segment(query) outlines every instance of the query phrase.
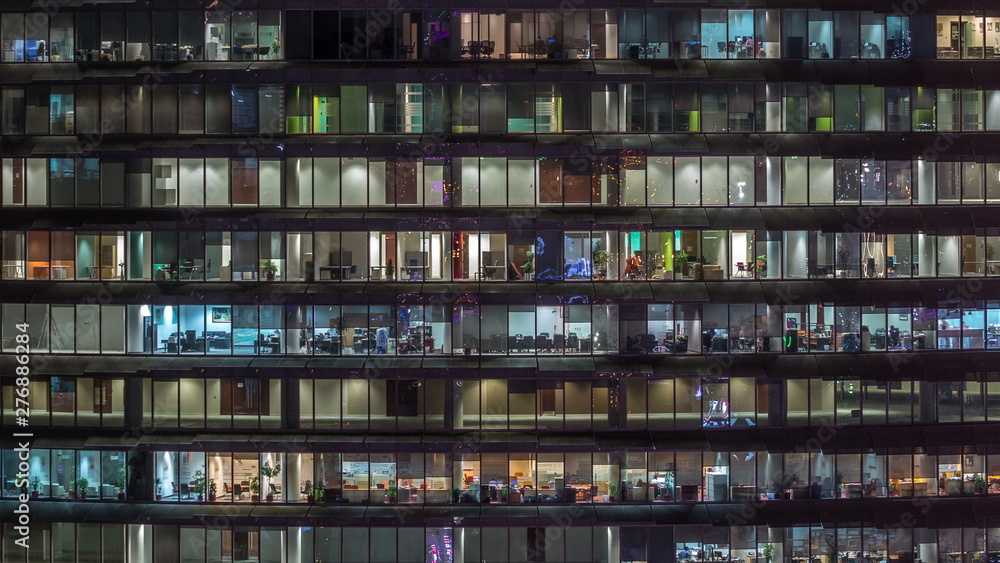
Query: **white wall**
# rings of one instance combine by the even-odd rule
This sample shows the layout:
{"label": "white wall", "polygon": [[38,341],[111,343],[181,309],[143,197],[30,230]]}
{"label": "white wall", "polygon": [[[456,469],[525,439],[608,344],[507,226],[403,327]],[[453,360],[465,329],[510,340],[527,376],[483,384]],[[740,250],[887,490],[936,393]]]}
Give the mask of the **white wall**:
{"label": "white wall", "polygon": [[648,186],[647,200],[649,204],[666,205],[673,205],[673,200],[674,185],[673,178],[673,163],[671,158],[665,158],[651,157],[647,159],[646,179]]}
{"label": "white wall", "polygon": [[701,201],[701,172],[700,167],[701,161],[701,157],[683,157],[674,159],[675,171],[675,201],[676,205],[699,205]]}
{"label": "white wall", "polygon": [[[809,181],[810,203],[832,203],[833,199],[833,160],[816,157],[811,157],[808,159],[809,165]],[[790,180],[786,177],[786,182]]]}
{"label": "white wall", "polygon": [[[308,187],[304,182],[312,180],[313,197],[317,206],[339,206],[341,195],[341,160],[337,158],[315,158],[313,162],[313,167],[311,175],[300,170],[300,192]],[[352,181],[356,183],[353,191],[357,193],[357,189],[364,185],[364,177],[363,170],[358,170],[357,159],[347,161],[355,165],[351,167]]]}

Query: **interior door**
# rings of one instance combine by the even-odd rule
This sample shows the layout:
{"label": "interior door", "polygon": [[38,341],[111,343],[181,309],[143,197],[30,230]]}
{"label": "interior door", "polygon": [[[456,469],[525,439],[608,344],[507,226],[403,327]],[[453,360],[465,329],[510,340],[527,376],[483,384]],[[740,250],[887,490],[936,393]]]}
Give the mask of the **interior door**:
{"label": "interior door", "polygon": [[24,203],[24,188],[23,165],[23,159],[13,159],[12,178],[13,200],[13,204],[19,205]]}
{"label": "interior door", "polygon": [[233,381],[229,379],[222,379],[220,382],[220,414],[229,416],[233,415],[232,390]]}
{"label": "interior door", "polygon": [[556,410],[556,389],[540,389],[540,410],[541,414],[549,414],[547,413],[555,414]]}
{"label": "interior door", "polygon": [[93,393],[93,413],[111,413],[113,387],[110,380],[98,380],[94,380]]}

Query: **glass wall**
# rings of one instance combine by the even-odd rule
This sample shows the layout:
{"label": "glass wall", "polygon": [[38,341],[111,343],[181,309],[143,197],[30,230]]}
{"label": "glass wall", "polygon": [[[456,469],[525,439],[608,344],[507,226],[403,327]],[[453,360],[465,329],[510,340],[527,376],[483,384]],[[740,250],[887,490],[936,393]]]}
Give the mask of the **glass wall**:
{"label": "glass wall", "polygon": [[[118,451],[34,450],[29,461],[33,478],[23,486],[33,498],[49,500],[117,500],[149,479],[144,475],[134,475],[125,458],[151,457],[154,472],[150,481],[157,502],[240,503],[439,504],[614,503],[636,504],[824,499],[979,496],[999,494],[996,457],[987,455],[903,453],[774,453],[766,451],[644,451],[596,453],[511,452],[507,453],[260,453],[157,450],[139,455]],[[19,463],[13,451],[0,452],[5,468]],[[22,488],[7,486],[2,495],[8,498],[21,494]]]}
{"label": "glass wall", "polygon": [[[128,166],[111,158],[2,159],[0,174],[4,207],[107,207],[114,208],[243,207],[317,209],[376,207],[476,208],[481,207],[702,207],[866,205],[988,205],[1000,202],[1000,166],[974,161],[885,160],[788,156],[711,156],[699,157],[629,156],[574,159],[541,155],[533,157],[504,158],[426,157],[407,162],[377,158],[291,158],[281,159],[169,158],[133,159]],[[122,232],[99,233],[105,253],[93,252],[107,264],[61,264],[67,271],[21,271],[20,276],[111,279],[118,277],[137,279],[150,275],[145,267],[114,272],[111,263],[134,252],[158,254],[161,243],[135,233],[116,243],[113,239]],[[821,130],[880,130],[882,125],[870,123],[867,101],[883,99],[869,87],[861,87],[862,105],[838,97],[843,90],[858,94],[856,86],[830,88],[826,107],[809,120]],[[684,119],[698,121],[698,126],[724,130],[742,120],[738,107],[718,101],[722,91],[690,100],[693,108]],[[980,130],[993,119],[976,112],[983,107],[981,92],[955,92],[952,99],[953,130]],[[429,231],[402,239],[392,252],[428,252],[446,245],[441,231]],[[258,251],[260,261],[276,260],[283,244],[308,245],[307,239],[281,242],[264,238]],[[154,257],[154,264],[171,266],[169,279],[206,274],[219,277],[221,269],[185,268]],[[71,245],[53,232],[52,244],[63,248],[47,260],[65,262]],[[225,272],[241,281],[245,272],[255,276],[249,249],[238,269]],[[275,279],[282,280],[289,268],[300,278],[303,264],[279,264]],[[211,246],[232,246],[230,232],[212,235]],[[386,254],[379,268],[408,258]],[[442,260],[435,268],[443,277],[450,267]],[[386,233],[385,245],[402,234]],[[10,245],[41,244],[10,239]],[[325,253],[316,260],[333,267]],[[237,248],[252,244],[237,237]],[[202,260],[193,256],[184,256],[186,262]],[[97,245],[97,239],[80,244]],[[185,240],[169,244],[192,244]]]}
{"label": "glass wall", "polygon": [[[298,428],[393,432],[401,430],[499,429],[550,430],[598,428],[707,428],[826,425],[861,426],[928,424],[939,422],[992,423],[999,418],[996,384],[958,378],[938,382],[792,379],[780,384],[748,376],[712,377],[663,377],[641,374],[628,378],[566,379],[548,375],[540,379],[500,379],[486,374],[482,380],[460,379],[452,382],[435,379],[406,378],[378,381],[303,378],[296,382]],[[282,386],[279,380],[250,378],[137,378],[135,384],[80,377],[47,377],[29,385],[32,392],[49,393],[49,398],[31,409],[37,425],[49,427],[121,428],[131,416],[151,427],[173,429],[282,428]],[[14,385],[3,385],[1,406],[5,423],[14,424],[17,413]],[[936,331],[932,341],[924,330],[920,339],[930,348],[949,346],[948,339],[977,338],[951,335],[947,329]],[[717,328],[711,338],[701,334],[697,345],[722,348],[728,342],[719,333],[739,331],[739,326]],[[827,347],[821,327],[798,339],[808,347]],[[780,389],[790,393],[787,408],[771,403],[766,394]],[[886,346],[884,333],[869,337],[870,331],[862,331],[862,343],[872,340],[875,346]],[[125,407],[124,394],[142,392],[143,402]],[[778,346],[795,341],[791,333],[785,338],[774,337]],[[893,325],[887,338],[892,340],[898,327]],[[627,403],[627,414],[619,405]]]}

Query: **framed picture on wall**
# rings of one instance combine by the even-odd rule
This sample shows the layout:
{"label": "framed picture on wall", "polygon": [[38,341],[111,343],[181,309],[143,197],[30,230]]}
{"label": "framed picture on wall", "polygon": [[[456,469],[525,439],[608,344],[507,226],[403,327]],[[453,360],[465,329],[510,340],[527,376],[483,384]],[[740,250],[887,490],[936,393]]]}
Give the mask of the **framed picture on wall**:
{"label": "framed picture on wall", "polygon": [[907,314],[900,314],[899,316],[899,320],[902,321],[908,321],[909,317],[909,315]]}
{"label": "framed picture on wall", "polygon": [[221,323],[231,323],[231,307],[212,307],[212,322]]}
{"label": "framed picture on wall", "polygon": [[159,325],[164,324],[164,313],[163,315],[164,307],[155,307],[154,310],[154,324]]}

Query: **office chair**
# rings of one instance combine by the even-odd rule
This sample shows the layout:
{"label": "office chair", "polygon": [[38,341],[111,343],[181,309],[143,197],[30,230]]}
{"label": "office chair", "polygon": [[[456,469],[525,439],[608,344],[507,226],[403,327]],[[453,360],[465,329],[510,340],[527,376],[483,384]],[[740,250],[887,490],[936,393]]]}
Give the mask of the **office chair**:
{"label": "office chair", "polygon": [[727,43],[724,41],[717,41],[717,46],[719,54],[725,54],[727,49]]}
{"label": "office chair", "polygon": [[537,345],[538,351],[551,351],[550,342],[548,338],[547,333],[542,333],[537,336]]}
{"label": "office chair", "polygon": [[571,331],[568,336],[567,343],[567,347],[572,350],[576,351],[579,347],[579,338],[577,334]]}

